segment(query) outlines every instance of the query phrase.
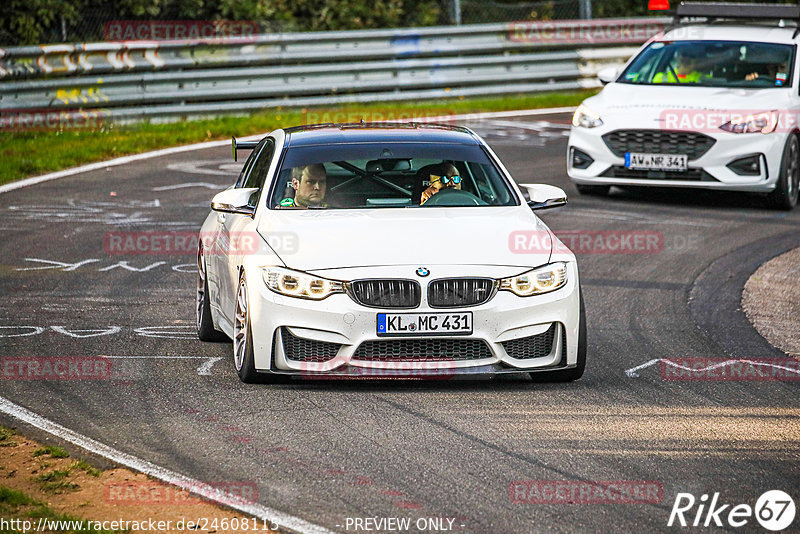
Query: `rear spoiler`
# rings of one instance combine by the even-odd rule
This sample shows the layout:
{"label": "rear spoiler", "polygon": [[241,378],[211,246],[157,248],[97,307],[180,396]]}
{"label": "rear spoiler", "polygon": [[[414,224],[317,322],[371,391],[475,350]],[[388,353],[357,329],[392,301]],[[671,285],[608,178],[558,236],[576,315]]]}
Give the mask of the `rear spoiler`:
{"label": "rear spoiler", "polygon": [[260,141],[239,141],[234,137],[232,137],[232,145],[233,157],[234,161],[238,161],[237,152],[239,150],[254,150]]}

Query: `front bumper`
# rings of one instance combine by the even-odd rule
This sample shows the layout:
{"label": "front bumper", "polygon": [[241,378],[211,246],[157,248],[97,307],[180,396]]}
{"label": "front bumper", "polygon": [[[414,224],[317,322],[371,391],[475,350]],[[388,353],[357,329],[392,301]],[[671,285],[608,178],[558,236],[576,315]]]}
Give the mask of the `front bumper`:
{"label": "front bumper", "polygon": [[[696,188],[767,193],[775,189],[778,178],[782,154],[788,134],[775,132],[767,134],[704,133],[716,140],[709,150],[701,156],[688,162],[689,172],[683,174],[653,173],[648,177],[614,176],[616,170],[623,170],[625,162],[623,157],[616,156],[605,143],[602,136],[613,131],[625,129],[618,126],[605,126],[594,128],[572,127],[567,154],[567,173],[574,183],[585,185],[616,185]],[[761,162],[759,175],[745,176],[736,173],[727,166],[734,161],[749,155],[757,155]],[[577,149],[590,156],[593,161],[588,167],[581,169],[573,166],[572,149]]]}
{"label": "front bumper", "polygon": [[[256,370],[313,376],[433,376],[467,374],[494,374],[508,372],[546,371],[576,366],[579,322],[579,285],[576,263],[568,263],[568,284],[562,288],[547,294],[524,298],[507,291],[499,291],[487,302],[479,306],[460,308],[432,308],[427,305],[424,291],[421,305],[414,309],[378,309],[360,305],[345,294],[334,294],[320,302],[282,296],[270,291],[263,283],[259,272],[247,273],[250,296],[250,317]],[[473,332],[469,335],[426,336],[377,336],[377,313],[458,313],[471,312],[473,316]],[[438,342],[453,341],[446,359],[435,353],[411,359],[402,356],[373,357],[358,348],[372,341],[372,347],[395,341],[401,345],[418,340],[429,347],[434,339]],[[288,355],[283,337],[287,335],[310,341],[334,351],[334,357],[297,360],[296,352]],[[545,354],[541,351],[534,357],[515,358],[508,353],[521,354],[507,347],[518,347],[528,339],[546,335],[552,336],[552,342]],[[466,355],[451,347],[485,344],[478,357]],[[413,269],[409,269],[409,276],[397,276],[412,279]]]}

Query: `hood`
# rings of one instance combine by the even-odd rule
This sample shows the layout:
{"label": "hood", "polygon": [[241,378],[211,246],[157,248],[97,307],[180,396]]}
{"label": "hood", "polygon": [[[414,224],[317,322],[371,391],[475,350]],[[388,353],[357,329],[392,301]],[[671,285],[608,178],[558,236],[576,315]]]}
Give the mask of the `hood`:
{"label": "hood", "polygon": [[666,116],[679,117],[673,124],[680,125],[683,117],[680,112],[729,112],[744,111],[749,113],[774,110],[789,110],[793,88],[770,88],[752,89],[705,87],[685,87],[661,85],[639,85],[620,83],[610,83],[599,94],[586,100],[585,105],[600,115],[604,123],[614,126],[619,122],[624,122],[627,127],[653,128]]}
{"label": "hood", "polygon": [[[259,220],[258,233],[269,243],[292,243],[288,246],[273,248],[288,267],[306,271],[351,267],[395,265],[490,265],[524,267],[534,267],[548,262],[552,248],[549,241],[543,238],[541,246],[532,246],[514,251],[513,237],[520,234],[535,238],[550,235],[547,227],[525,207],[484,207],[382,209],[364,210],[270,210]],[[288,235],[294,239],[281,239]]]}

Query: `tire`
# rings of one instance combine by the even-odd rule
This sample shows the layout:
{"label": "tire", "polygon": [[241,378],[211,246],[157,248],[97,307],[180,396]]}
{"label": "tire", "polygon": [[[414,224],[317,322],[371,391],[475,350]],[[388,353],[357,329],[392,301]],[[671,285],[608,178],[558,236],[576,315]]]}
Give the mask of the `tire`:
{"label": "tire", "polygon": [[767,196],[767,202],[771,208],[783,210],[791,210],[798,204],[798,192],[800,189],[800,141],[797,134],[792,134],[787,141],[783,151],[778,179],[775,190]]}
{"label": "tire", "polygon": [[584,373],[586,363],[587,347],[587,339],[586,316],[582,290],[579,290],[580,301],[579,324],[578,350],[576,367],[547,372],[531,372],[530,374],[533,381],[539,383],[568,382],[574,381],[582,377]]}
{"label": "tire", "polygon": [[196,286],[197,291],[196,302],[196,323],[198,338],[202,341],[214,342],[229,341],[228,336],[214,328],[209,296],[208,284],[205,267],[205,261],[202,248],[198,249],[198,268]]}
{"label": "tire", "polygon": [[234,318],[234,335],[233,344],[234,366],[241,381],[250,384],[277,383],[284,383],[289,381],[290,377],[284,375],[268,373],[260,373],[256,371],[254,363],[254,351],[249,312],[249,307],[246,280],[242,271],[237,288],[236,306]]}
{"label": "tire", "polygon": [[610,188],[612,186],[604,185],[595,185],[575,184],[577,190],[579,194],[583,195],[606,196],[609,194]]}

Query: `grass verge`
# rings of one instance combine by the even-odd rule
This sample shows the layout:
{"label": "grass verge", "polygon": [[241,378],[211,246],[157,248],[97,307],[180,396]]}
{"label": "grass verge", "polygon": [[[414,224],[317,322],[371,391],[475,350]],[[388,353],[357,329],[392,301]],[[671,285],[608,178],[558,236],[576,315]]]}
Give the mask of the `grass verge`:
{"label": "grass verge", "polygon": [[496,97],[393,103],[362,104],[342,107],[277,109],[263,111],[246,116],[228,117],[160,124],[142,123],[125,126],[108,125],[95,130],[82,130],[36,131],[5,133],[0,137],[0,184],[49,172],[61,170],[79,165],[167,147],[267,132],[277,128],[310,123],[334,121],[385,120],[400,118],[568,106],[574,106],[597,91],[579,91]]}
{"label": "grass verge", "polygon": [[[169,485],[119,466],[100,469],[84,460],[73,458],[75,452],[56,446],[43,444],[0,425],[0,440],[14,445],[0,448],[0,534],[17,534],[21,531],[35,532],[41,520],[43,528],[39,532],[65,533],[90,532],[156,532],[168,534],[236,532],[240,534],[266,534],[272,532],[245,515],[225,507],[226,499],[221,497],[219,505],[190,493],[188,489]],[[256,481],[208,481],[226,487],[255,487]],[[192,521],[179,523],[190,517],[207,519],[207,527],[191,526]],[[226,525],[240,525],[241,529],[224,529]],[[254,504],[258,498],[256,491],[251,497]],[[61,521],[61,525],[53,525],[52,521]],[[151,524],[160,525],[156,531]],[[245,527],[244,519],[250,520]]]}
{"label": "grass verge", "polygon": [[[67,534],[72,533],[81,533],[114,534],[121,531],[98,530],[86,524],[80,519],[69,514],[57,513],[46,504],[21,491],[0,485],[0,514],[8,524],[14,521],[14,528],[0,530],[0,534],[20,532],[19,527],[29,532],[33,530],[26,526],[38,525],[40,519],[50,522],[58,522],[62,528],[57,531]],[[42,525],[47,524],[43,520]]]}

